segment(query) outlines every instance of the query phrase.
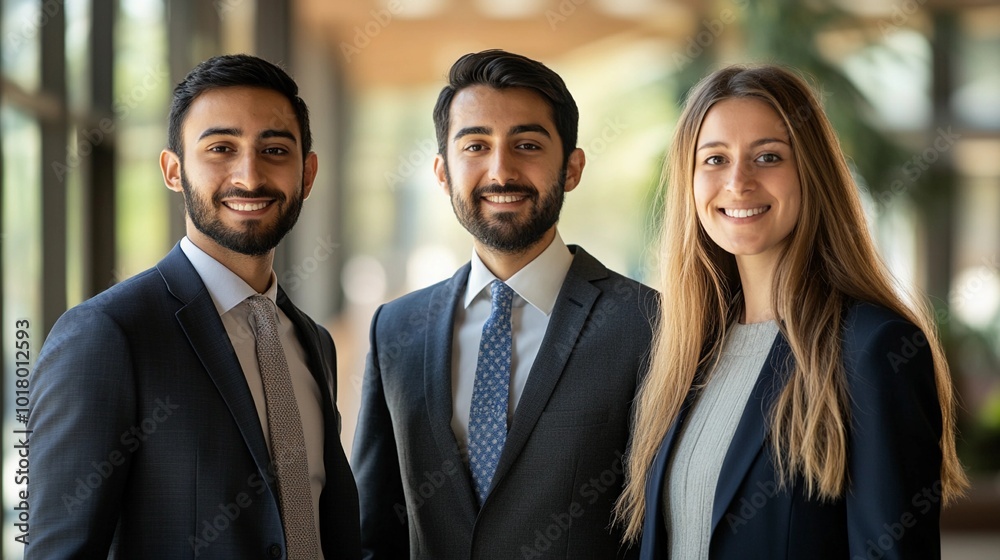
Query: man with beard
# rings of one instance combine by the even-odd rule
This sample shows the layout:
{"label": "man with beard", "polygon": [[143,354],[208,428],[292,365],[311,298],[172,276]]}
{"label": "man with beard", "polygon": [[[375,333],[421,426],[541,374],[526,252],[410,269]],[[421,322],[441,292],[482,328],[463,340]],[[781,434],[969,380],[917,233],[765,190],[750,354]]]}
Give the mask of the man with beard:
{"label": "man with beard", "polygon": [[657,301],[652,290],[607,269],[580,247],[564,244],[556,227],[564,195],[578,186],[586,157],[576,145],[578,110],[562,79],[544,65],[519,55],[493,50],[463,56],[454,65],[433,112],[439,148],[434,171],[460,222],[473,235],[473,258],[450,279],[382,306],[374,315],[352,463],[361,493],[362,541],[365,558],[465,558],[486,559],[537,558],[608,559],[622,555],[619,530],[611,527],[611,509],[623,486],[621,457],[627,446],[630,404],[648,353]]}
{"label": "man with beard", "polygon": [[274,248],[294,224],[317,175],[317,156],[312,152],[308,112],[294,81],[279,67],[253,56],[215,57],[197,66],[174,90],[168,125],[168,146],[159,157],[165,184],[185,197],[187,234],[157,266],[121,283],[63,314],[46,340],[31,381],[31,475],[28,486],[32,524],[25,558],[287,558],[292,559],[359,558],[358,493],[339,439],[334,347],[330,334],[294,306],[278,285],[272,266]]}

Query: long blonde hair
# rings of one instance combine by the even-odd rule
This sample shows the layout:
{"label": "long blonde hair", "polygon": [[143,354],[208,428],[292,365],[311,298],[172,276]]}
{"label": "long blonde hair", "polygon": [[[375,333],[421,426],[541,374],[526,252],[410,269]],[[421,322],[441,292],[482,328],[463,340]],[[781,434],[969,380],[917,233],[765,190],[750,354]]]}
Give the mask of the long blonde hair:
{"label": "long blonde hair", "polygon": [[731,66],[708,75],[690,93],[677,126],[660,183],[667,199],[661,237],[662,311],[653,346],[650,371],[638,391],[632,442],[627,455],[626,486],[614,510],[617,521],[624,524],[626,539],[635,540],[641,532],[645,508],[645,489],[651,466],[669,426],[675,421],[698,372],[709,366],[718,355],[728,326],[734,323],[742,309],[739,295],[741,286],[734,257],[714,243],[701,226],[695,210],[692,184],[695,146],[705,115],[717,101],[737,97],[758,99],[768,104],[783,120],[789,134],[802,192],[801,213],[774,272],[771,307],[794,356],[792,371],[770,414],[770,437],[781,481],[786,483],[802,475],[808,495],[830,500],[845,495],[849,404],[841,355],[842,310],[849,301],[864,301],[884,306],[912,322],[925,333],[932,353],[943,427],[940,445],[943,456],[941,476],[944,503],[960,496],[969,484],[955,453],[955,403],[948,365],[928,311],[909,307],[897,294],[868,231],[858,192],[835,134],[818,101],[804,79],[781,67],[769,66]]}

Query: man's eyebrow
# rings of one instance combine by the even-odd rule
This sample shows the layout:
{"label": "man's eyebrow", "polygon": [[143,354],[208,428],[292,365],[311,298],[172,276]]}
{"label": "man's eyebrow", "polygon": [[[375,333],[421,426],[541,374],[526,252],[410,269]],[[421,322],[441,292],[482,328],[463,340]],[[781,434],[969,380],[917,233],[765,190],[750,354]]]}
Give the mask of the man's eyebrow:
{"label": "man's eyebrow", "polygon": [[[750,144],[751,148],[770,143],[781,143],[789,145],[789,142],[783,139],[770,137],[766,138],[762,138],[755,141]],[[728,147],[728,144],[722,141],[711,141],[705,143],[698,147],[696,151],[700,151],[705,149],[719,147]]]}
{"label": "man's eyebrow", "polygon": [[[512,126],[509,131],[509,134],[514,135],[529,132],[533,132],[541,134],[550,139],[552,134],[543,126],[538,124],[524,124]],[[481,126],[473,126],[460,129],[454,136],[452,140],[457,140],[464,136],[471,135],[488,135],[492,134],[492,128]]]}
{"label": "man's eyebrow", "polygon": [[[205,138],[218,135],[238,137],[243,134],[243,130],[239,128],[227,127],[211,127],[202,132],[198,139],[199,141]],[[290,131],[283,129],[268,129],[261,132],[258,136],[259,139],[284,138],[289,140],[294,143],[297,143],[295,135]]]}
{"label": "man's eyebrow", "polygon": [[492,129],[488,127],[478,126],[472,126],[463,128],[457,131],[452,140],[457,140],[465,136],[470,135],[488,135],[492,133]]}
{"label": "man's eyebrow", "polygon": [[295,135],[290,131],[283,129],[269,129],[262,132],[259,136],[260,139],[281,138],[289,139],[292,143],[297,143]]}
{"label": "man's eyebrow", "polygon": [[513,135],[529,132],[534,132],[539,133],[550,139],[551,135],[549,132],[544,126],[537,124],[525,124],[523,125],[516,125],[510,128],[510,134]]}
{"label": "man's eyebrow", "polygon": [[242,135],[242,130],[238,128],[216,127],[212,127],[203,131],[198,138],[199,141],[207,137],[216,135],[233,136],[238,136]]}

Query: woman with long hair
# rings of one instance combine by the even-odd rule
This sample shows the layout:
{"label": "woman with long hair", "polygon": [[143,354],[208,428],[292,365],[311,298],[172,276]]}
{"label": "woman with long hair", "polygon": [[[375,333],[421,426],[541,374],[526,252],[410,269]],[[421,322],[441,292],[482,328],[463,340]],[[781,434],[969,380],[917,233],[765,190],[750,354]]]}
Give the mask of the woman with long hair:
{"label": "woman with long hair", "polygon": [[641,540],[642,559],[936,558],[940,556],[939,508],[963,494],[968,482],[955,453],[955,404],[948,366],[928,312],[901,299],[871,240],[856,186],[831,125],[806,81],[785,68],[769,66],[723,68],[702,80],[689,95],[674,136],[661,182],[666,198],[661,244],[662,308],[650,371],[639,388],[624,491],[615,511],[629,541]]}

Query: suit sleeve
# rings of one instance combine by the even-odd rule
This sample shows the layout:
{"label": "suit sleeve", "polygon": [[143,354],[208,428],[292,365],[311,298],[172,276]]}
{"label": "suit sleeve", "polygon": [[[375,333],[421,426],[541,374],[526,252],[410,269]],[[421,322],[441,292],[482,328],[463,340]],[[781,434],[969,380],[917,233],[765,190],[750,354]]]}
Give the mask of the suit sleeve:
{"label": "suit sleeve", "polygon": [[880,323],[875,329],[847,333],[845,349],[854,345],[858,350],[845,353],[852,426],[848,452],[849,484],[847,506],[849,544],[851,557],[892,559],[940,557],[939,521],[941,492],[941,453],[939,443],[942,431],[940,409],[935,382],[932,355],[923,333],[913,325],[899,318]]}
{"label": "suit sleeve", "polygon": [[31,473],[28,483],[28,493],[31,510],[31,531],[24,557],[29,560],[55,558],[102,558],[108,555],[121,512],[121,502],[131,462],[128,443],[134,441],[136,408],[129,347],[125,333],[115,322],[102,312],[86,308],[76,308],[66,313],[55,325],[42,349],[30,386]]}
{"label": "suit sleeve", "polygon": [[326,484],[320,499],[322,547],[328,559],[336,552],[336,558],[345,559],[358,559],[360,555],[358,494],[354,478],[340,440],[342,423],[337,401],[336,349],[331,336],[325,328],[317,326],[318,342],[323,358],[323,367],[324,375],[330,384],[332,418],[324,424],[327,430],[324,463],[326,478]]}
{"label": "suit sleeve", "polygon": [[377,336],[377,326],[382,307],[373,316],[370,338],[370,351],[367,358],[362,389],[361,404],[353,446],[352,463],[359,490],[361,507],[361,532],[363,558],[371,560],[409,558],[408,528],[405,498],[391,417],[386,398],[379,358]]}

